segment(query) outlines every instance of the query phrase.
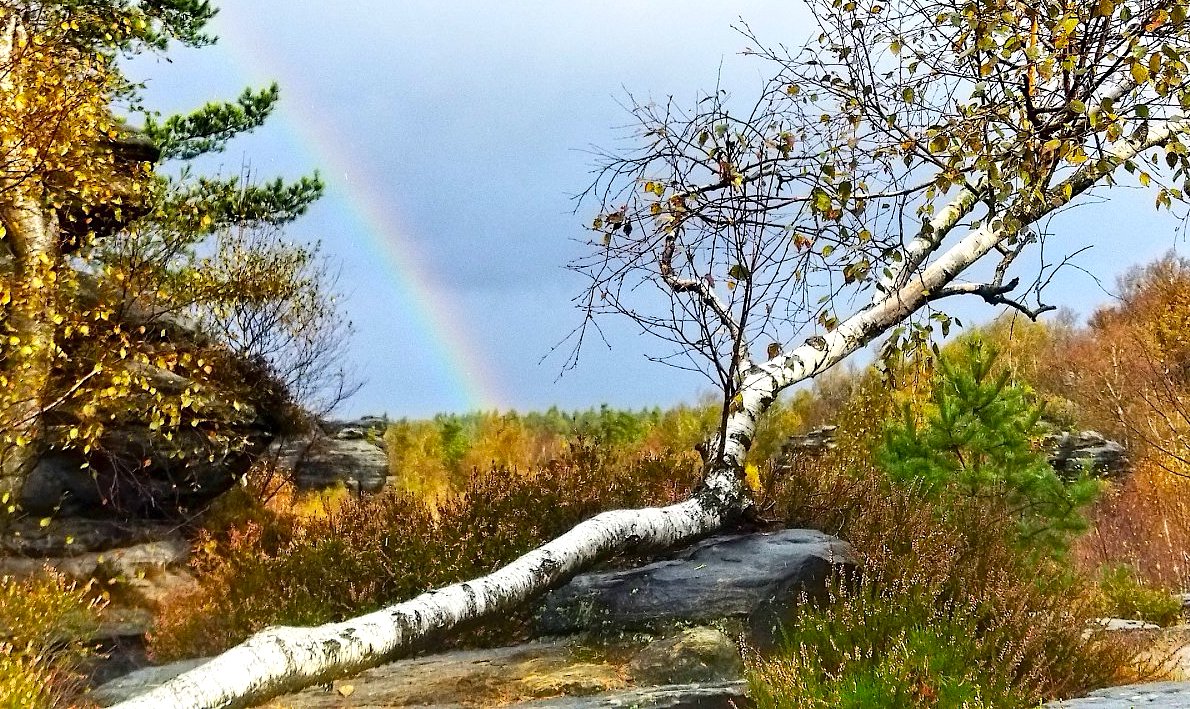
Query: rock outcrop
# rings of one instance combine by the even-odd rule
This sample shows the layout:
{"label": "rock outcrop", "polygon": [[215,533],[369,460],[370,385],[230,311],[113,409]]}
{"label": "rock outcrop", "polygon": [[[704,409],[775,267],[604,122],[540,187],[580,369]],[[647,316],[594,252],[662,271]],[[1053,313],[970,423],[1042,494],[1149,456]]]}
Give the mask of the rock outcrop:
{"label": "rock outcrop", "polygon": [[[597,707],[644,707],[680,709],[745,709],[749,707],[739,642],[771,639],[775,625],[803,598],[821,595],[830,575],[853,564],[851,547],[831,536],[809,530],[787,530],[776,532],[711,537],[640,568],[587,574],[549,595],[541,609],[537,639],[510,647],[449,652],[398,661],[274,700],[266,706],[276,709],[314,709],[412,706],[446,708],[505,706],[529,709],[593,709]],[[156,686],[193,667],[199,660],[137,671],[96,688],[88,697],[102,705],[111,705]]]}
{"label": "rock outcrop", "polygon": [[[742,666],[736,644],[714,629],[696,628],[675,639],[630,636],[612,644],[588,646],[579,638],[529,642],[518,646],[451,652],[394,662],[321,687],[314,687],[280,698],[264,706],[276,709],[325,709],[355,707],[479,707],[502,706],[551,707],[653,706],[676,707],[729,707],[725,698],[742,698]],[[88,697],[101,705],[111,705],[152,688],[203,662],[199,659],[140,670],[98,687]],[[652,676],[635,676],[633,667],[654,662],[659,642],[669,648],[665,655],[687,670],[702,665],[707,656],[708,640],[716,649],[710,654],[722,660],[700,667],[703,683],[654,686]],[[700,635],[703,640],[691,645],[688,639]],[[645,653],[652,653],[652,659],[639,661]]]}
{"label": "rock outcrop", "polygon": [[[1060,473],[1071,475],[1086,471],[1101,477],[1115,477],[1127,471],[1128,461],[1124,446],[1094,431],[1060,432],[1045,436],[1041,443],[1052,466]],[[805,455],[819,455],[834,448],[837,426],[823,426],[788,438],[781,448],[780,457],[786,460]]]}
{"label": "rock outcrop", "polygon": [[785,460],[795,456],[807,454],[813,455],[820,454],[835,448],[835,437],[838,427],[834,425],[828,425],[815,428],[803,434],[790,436],[781,447],[779,456]]}
{"label": "rock outcrop", "polygon": [[796,529],[767,533],[713,537],[679,551],[659,561],[634,569],[583,574],[546,595],[536,619],[538,630],[545,635],[594,630],[652,630],[676,622],[705,622],[725,618],[742,620],[750,641],[761,646],[773,643],[780,623],[788,618],[799,597],[822,598],[830,577],[856,564],[849,545],[823,532]]}
{"label": "rock outcrop", "polygon": [[273,444],[269,454],[275,456],[279,467],[289,472],[300,489],[322,489],[342,482],[350,491],[358,493],[379,491],[385,486],[388,474],[388,460],[383,445],[383,430],[387,423],[370,417],[350,424],[332,424],[315,430],[302,436],[284,438]]}
{"label": "rock outcrop", "polygon": [[1096,431],[1084,431],[1079,433],[1061,432],[1047,437],[1043,443],[1049,452],[1050,463],[1059,473],[1076,474],[1085,471],[1098,476],[1111,477],[1119,475],[1127,469],[1127,460],[1125,448],[1116,441],[1111,441]]}

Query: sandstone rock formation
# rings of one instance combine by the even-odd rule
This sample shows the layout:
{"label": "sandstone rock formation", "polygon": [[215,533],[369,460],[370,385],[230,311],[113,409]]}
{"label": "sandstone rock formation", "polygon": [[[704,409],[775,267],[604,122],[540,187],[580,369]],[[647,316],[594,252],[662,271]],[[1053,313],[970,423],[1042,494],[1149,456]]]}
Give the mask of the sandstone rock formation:
{"label": "sandstone rock formation", "polygon": [[350,490],[357,493],[380,491],[384,486],[388,475],[388,461],[383,445],[383,433],[388,421],[374,417],[366,417],[356,422],[334,422],[318,427],[306,434],[278,440],[270,449],[280,468],[290,473],[300,489],[322,489],[341,482]]}
{"label": "sandstone rock formation", "polygon": [[850,545],[819,531],[794,529],[768,533],[711,537],[645,566],[630,570],[586,573],[546,595],[537,618],[538,631],[546,635],[589,630],[650,630],[675,622],[705,622],[726,617],[743,621],[752,642],[763,646],[772,642],[800,595],[823,598],[829,577],[855,564]]}
{"label": "sandstone rock formation", "polygon": [[[1050,463],[1058,472],[1073,475],[1085,470],[1100,477],[1114,477],[1126,472],[1128,464],[1127,454],[1123,446],[1094,431],[1060,432],[1046,436],[1041,443],[1047,453]],[[786,461],[798,456],[821,454],[834,448],[837,426],[823,426],[788,438],[781,448],[780,457]]]}
{"label": "sandstone rock formation", "polygon": [[[827,578],[841,566],[853,564],[850,546],[831,536],[809,530],[785,530],[781,532],[727,535],[706,539],[641,568],[589,574],[552,593],[542,606],[539,638],[513,647],[448,652],[398,661],[274,700],[267,707],[297,709],[385,707],[523,707],[527,709],[592,709],[596,707],[666,707],[676,709],[745,709],[748,705],[739,648],[741,640],[771,637],[774,625],[803,595],[821,595]],[[101,685],[88,698],[108,706],[150,689],[195,666],[200,660],[141,670]]]}

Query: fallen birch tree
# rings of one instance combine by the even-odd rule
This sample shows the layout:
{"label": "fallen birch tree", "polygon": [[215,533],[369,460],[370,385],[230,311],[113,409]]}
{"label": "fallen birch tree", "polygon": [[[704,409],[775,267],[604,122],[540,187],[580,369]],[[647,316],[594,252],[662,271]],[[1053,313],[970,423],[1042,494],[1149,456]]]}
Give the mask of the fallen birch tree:
{"label": "fallen birch tree", "polygon": [[[935,326],[946,332],[953,321],[937,307],[947,299],[968,295],[1036,317],[1047,309],[1041,290],[1062,263],[1043,259],[1050,218],[1094,189],[1112,187],[1124,171],[1156,190],[1159,207],[1183,200],[1187,166],[1187,2],[1171,0],[1044,0],[1040,3],[817,0],[811,4],[821,35],[802,51],[752,50],[774,66],[774,78],[758,100],[738,112],[726,92],[711,93],[689,114],[671,104],[635,104],[641,150],[612,156],[586,195],[601,204],[588,257],[572,265],[591,280],[578,302],[591,323],[608,312],[625,315],[675,346],[669,362],[706,373],[724,394],[720,432],[704,447],[705,480],[687,501],[669,507],[606,512],[487,576],[443,588],[348,621],[311,628],[271,628],[120,708],[240,707],[383,663],[430,636],[524,602],[611,554],[631,549],[672,546],[709,533],[747,512],[743,467],[758,421],[781,391],[813,377],[883,336],[887,352],[928,346]],[[1063,247],[1068,253],[1086,245],[1076,234]]]}

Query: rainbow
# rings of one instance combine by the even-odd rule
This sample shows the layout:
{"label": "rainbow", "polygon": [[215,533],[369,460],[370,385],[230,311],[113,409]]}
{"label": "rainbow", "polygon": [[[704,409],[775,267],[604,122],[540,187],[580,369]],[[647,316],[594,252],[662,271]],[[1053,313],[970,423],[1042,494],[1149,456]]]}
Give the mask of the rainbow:
{"label": "rainbow", "polygon": [[[328,185],[327,200],[337,203],[353,223],[344,226],[346,231],[362,234],[369,249],[390,269],[412,332],[420,333],[422,341],[430,346],[433,360],[441,363],[438,380],[451,388],[449,395],[462,411],[490,411],[502,409],[504,400],[479,351],[469,339],[461,323],[465,322],[453,298],[424,265],[428,263],[394,208],[382,195],[353,186],[343,177],[352,173],[359,174],[367,156],[356,155],[342,138],[340,128],[319,117],[315,111],[296,112],[287,106],[319,105],[304,94],[300,84],[282,86],[282,99],[274,118],[308,154]],[[240,38],[225,7],[219,15],[220,46],[228,52],[247,81],[258,82],[263,77],[251,75],[250,67],[276,71],[283,63],[275,56],[267,56],[260,37]]]}

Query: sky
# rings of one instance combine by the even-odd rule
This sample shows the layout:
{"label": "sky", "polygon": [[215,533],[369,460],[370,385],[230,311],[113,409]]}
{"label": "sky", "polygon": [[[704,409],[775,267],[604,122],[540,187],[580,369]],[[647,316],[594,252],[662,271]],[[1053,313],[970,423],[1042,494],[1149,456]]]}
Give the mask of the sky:
{"label": "sky", "polygon": [[[799,45],[813,32],[806,8],[797,1],[617,0],[584,3],[376,0],[330,3],[312,0],[224,0],[212,30],[221,38],[215,46],[136,58],[128,73],[146,82],[146,104],[164,113],[183,111],[275,81],[281,85],[281,106],[268,123],[201,166],[207,171],[237,174],[246,166],[261,179],[321,172],[328,194],[287,231],[293,239],[319,242],[339,271],[344,313],[355,328],[350,362],[364,385],[337,413],[342,416],[373,414],[401,418],[472,410],[663,406],[693,401],[710,390],[706,379],[648,360],[666,351],[626,322],[604,322],[608,345],[595,341],[583,350],[577,368],[562,372],[567,348],[554,349],[582,320],[572,301],[584,283],[564,265],[581,254],[595,204],[575,204],[596,163],[590,149],[626,146],[627,97],[674,99],[687,106],[717,83],[746,98],[767,78],[764,62],[740,54],[749,43],[731,26],[743,19],[766,41]],[[1109,202],[1087,204],[1054,220],[1055,250],[1094,244],[1048,291],[1049,300],[1085,314],[1107,299],[1117,274],[1179,245],[1174,220],[1151,209],[1152,193],[1118,189]],[[992,317],[992,311],[963,307],[967,319]]]}

